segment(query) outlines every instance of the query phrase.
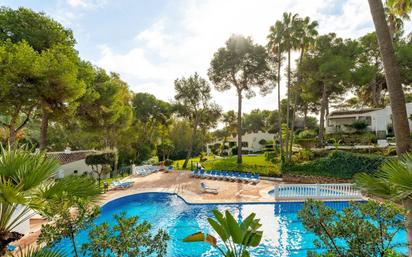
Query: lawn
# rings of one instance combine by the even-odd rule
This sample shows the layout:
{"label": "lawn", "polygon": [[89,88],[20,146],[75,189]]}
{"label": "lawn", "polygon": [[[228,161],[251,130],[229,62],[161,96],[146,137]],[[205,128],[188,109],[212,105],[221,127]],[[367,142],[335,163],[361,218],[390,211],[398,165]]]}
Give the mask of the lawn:
{"label": "lawn", "polygon": [[[235,170],[249,172],[255,172],[267,176],[280,176],[280,171],[278,163],[273,163],[269,161],[266,161],[264,155],[249,156],[245,155],[243,158],[243,163],[238,167],[236,156],[219,159],[215,159],[211,156],[209,156],[207,161],[203,162],[202,165],[206,170],[210,170],[214,169],[221,170]],[[174,167],[182,167],[184,160],[178,160],[173,163]],[[199,162],[199,158],[194,158],[190,161],[195,162]],[[189,165],[188,169],[190,169],[190,162],[189,160]],[[178,164],[179,166],[175,165]]]}

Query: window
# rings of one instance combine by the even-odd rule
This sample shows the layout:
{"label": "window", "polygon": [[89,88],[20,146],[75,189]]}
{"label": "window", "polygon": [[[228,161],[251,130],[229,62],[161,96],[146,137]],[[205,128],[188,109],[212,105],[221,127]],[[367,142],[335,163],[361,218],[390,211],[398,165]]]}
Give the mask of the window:
{"label": "window", "polygon": [[74,170],[73,173],[76,174],[78,173],[78,170]]}
{"label": "window", "polygon": [[242,147],[248,147],[248,142],[242,142]]}

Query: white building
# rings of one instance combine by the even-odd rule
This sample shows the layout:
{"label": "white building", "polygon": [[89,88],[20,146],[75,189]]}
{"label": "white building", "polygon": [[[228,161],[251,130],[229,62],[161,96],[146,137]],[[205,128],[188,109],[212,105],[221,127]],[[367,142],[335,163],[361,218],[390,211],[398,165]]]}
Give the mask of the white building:
{"label": "white building", "polygon": [[98,153],[94,150],[85,150],[71,151],[69,148],[64,151],[60,152],[48,152],[47,155],[56,159],[60,164],[59,171],[55,178],[62,178],[66,176],[73,175],[81,175],[85,174],[90,175],[94,175],[91,166],[86,164],[86,156],[91,154]]}
{"label": "white building", "polygon": [[[271,133],[265,132],[260,132],[260,131],[256,133],[247,133],[242,136],[242,151],[244,152],[253,153],[258,152],[263,150],[264,146],[260,143],[262,140],[269,141],[273,141],[275,136],[276,135]],[[225,145],[227,146],[226,153],[230,154],[232,152],[232,148],[236,148],[237,146],[237,136],[233,137],[231,137],[226,139],[226,141]],[[221,139],[208,144],[207,145],[207,154],[211,154],[212,153],[212,149],[216,144],[222,145],[224,140],[222,139]]]}
{"label": "white building", "polygon": [[[354,121],[359,120],[364,120],[368,125],[367,130],[383,136],[388,134],[388,130],[392,129],[392,115],[391,108],[392,107],[388,106],[384,108],[375,108],[352,110],[338,111],[334,111],[330,113],[327,117],[326,122],[326,133],[350,132],[354,130],[350,126]],[[412,113],[412,103],[407,103],[406,106],[408,118]],[[412,121],[408,119],[410,128],[412,129]]]}

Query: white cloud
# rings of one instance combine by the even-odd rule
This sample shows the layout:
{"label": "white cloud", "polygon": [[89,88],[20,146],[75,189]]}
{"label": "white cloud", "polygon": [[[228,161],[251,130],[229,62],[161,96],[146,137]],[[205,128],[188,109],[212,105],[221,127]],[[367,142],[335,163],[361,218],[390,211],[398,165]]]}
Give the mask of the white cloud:
{"label": "white cloud", "polygon": [[[173,82],[176,78],[197,72],[206,77],[208,67],[213,54],[234,33],[250,36],[257,42],[261,44],[266,44],[266,37],[270,26],[280,19],[283,12],[295,12],[302,16],[307,16],[319,21],[319,32],[324,33],[334,32],[343,37],[357,37],[373,29],[367,1],[348,0],[343,4],[338,0],[315,0],[309,1],[293,0],[262,0],[258,1],[248,0],[228,0],[192,1],[188,0],[180,6],[181,19],[170,21],[170,17],[161,17],[150,26],[136,35],[134,39],[135,47],[124,53],[117,53],[107,46],[101,47],[101,57],[96,63],[106,69],[120,73],[132,87],[133,91],[140,91],[149,92],[165,100],[173,98],[174,93]],[[273,109],[276,105],[275,92],[265,97],[258,96],[244,101],[244,106],[243,110],[247,112],[254,108]],[[237,109],[237,100],[235,91],[231,90],[223,93],[214,91],[215,101],[223,106],[225,110]],[[285,89],[283,85],[282,90],[284,95]],[[286,82],[283,77],[282,83]]]}
{"label": "white cloud", "polygon": [[91,8],[102,7],[106,2],[106,0],[66,0],[66,1],[69,6],[77,8],[77,7],[84,8]]}

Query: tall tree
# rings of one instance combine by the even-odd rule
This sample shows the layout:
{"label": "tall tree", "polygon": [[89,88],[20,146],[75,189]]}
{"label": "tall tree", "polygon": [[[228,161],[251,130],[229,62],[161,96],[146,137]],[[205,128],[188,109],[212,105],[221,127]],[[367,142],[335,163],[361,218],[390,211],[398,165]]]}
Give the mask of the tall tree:
{"label": "tall tree", "polygon": [[[315,42],[315,40],[318,34],[317,29],[316,29],[318,25],[317,21],[311,21],[309,17],[302,18],[298,18],[296,21],[294,31],[294,36],[297,41],[297,47],[300,51],[300,55],[298,65],[302,64],[304,54],[307,48],[311,47]],[[292,155],[292,149],[294,132],[295,120],[295,114],[297,110],[299,97],[301,93],[301,89],[302,77],[298,72],[296,75],[297,76],[296,87],[293,92],[294,98],[294,102],[292,110],[291,127],[290,144],[288,160],[290,160]]]}
{"label": "tall tree", "polygon": [[268,42],[267,46],[269,54],[272,55],[274,60],[277,65],[277,101],[279,118],[278,131],[278,137],[280,145],[280,156],[283,156],[282,124],[281,109],[280,111],[281,105],[280,87],[281,77],[281,71],[283,56],[285,49],[283,38],[284,27],[282,21],[276,21],[275,25],[271,26],[269,35],[267,36]]}
{"label": "tall tree", "polygon": [[136,142],[136,160],[139,162],[144,161],[151,157],[151,155],[155,149],[155,147],[158,143],[158,139],[162,138],[160,134],[161,126],[167,126],[172,113],[171,106],[169,103],[163,101],[148,93],[136,93],[132,99],[132,104],[135,117],[133,126],[134,125],[137,136]]}
{"label": "tall tree", "polygon": [[397,153],[400,154],[404,153],[410,150],[410,145],[409,126],[405,103],[405,98],[401,83],[399,64],[398,63],[395,56],[392,40],[389,28],[386,22],[384,9],[381,0],[368,0],[375,28],[383,63],[389,94],[393,120],[393,124],[396,140],[396,145]]}
{"label": "tall tree", "polygon": [[82,125],[85,130],[90,131],[97,134],[101,141],[100,147],[106,147],[112,149],[116,147],[119,139],[118,134],[128,129],[130,126],[132,120],[133,114],[132,108],[130,104],[131,96],[129,89],[126,83],[120,79],[119,74],[111,73],[109,76],[103,69],[95,68],[94,78],[90,84],[86,85],[86,93],[78,99],[79,106],[77,109],[77,115],[82,119]]}
{"label": "tall tree", "polygon": [[268,56],[264,47],[253,43],[252,38],[236,35],[232,35],[226,43],[225,47],[220,48],[214,55],[208,73],[210,80],[215,84],[215,88],[219,91],[224,91],[228,90],[232,87],[236,88],[238,99],[237,128],[237,145],[237,163],[242,164],[242,127],[241,123],[242,113],[242,100],[244,91],[247,98],[253,97],[255,94],[252,87],[258,87],[263,93],[270,89],[273,77],[271,70],[268,63]]}
{"label": "tall tree", "polygon": [[0,43],[0,81],[0,112],[4,115],[0,121],[2,125],[6,127],[8,131],[8,140],[11,145],[15,144],[16,136],[24,127],[30,119],[38,102],[37,101],[38,98],[35,89],[40,77],[38,64],[39,54],[26,42],[22,42],[14,44],[9,39],[4,42]]}
{"label": "tall tree", "polygon": [[[180,115],[189,119],[192,129],[192,133],[189,146],[183,168],[187,167],[188,162],[192,155],[194,141],[197,137],[198,128],[202,124],[208,124],[213,123],[219,119],[220,107],[215,104],[210,102],[212,98],[211,92],[211,88],[207,81],[195,73],[195,74],[187,78],[176,79],[174,84],[176,93],[175,97],[177,110]],[[213,113],[213,115],[209,114]]]}
{"label": "tall tree", "polygon": [[66,117],[73,113],[78,104],[74,101],[83,95],[85,91],[85,84],[82,80],[78,80],[78,65],[80,61],[73,48],[62,45],[56,45],[49,49],[42,51],[39,61],[40,72],[41,78],[36,88],[38,92],[39,104],[39,108],[42,114],[41,121],[39,146],[41,150],[46,149],[47,143],[47,136],[49,121],[50,119],[57,120],[62,120],[62,117]]}
{"label": "tall tree", "polygon": [[60,23],[52,19],[45,14],[36,12],[30,9],[21,7],[15,10],[7,7],[0,7],[0,42],[9,39],[14,43],[20,42],[24,40],[28,42],[32,46],[34,50],[40,53],[42,51],[50,48],[58,44],[62,44],[66,46],[74,46],[75,42],[72,31],[63,27]]}
{"label": "tall tree", "polygon": [[[287,109],[290,110],[291,90],[291,51],[297,48],[299,42],[297,36],[297,27],[298,15],[290,13],[283,13],[283,17],[282,21],[284,29],[283,34],[283,38],[285,49],[287,53],[288,64],[287,69]],[[285,141],[286,148],[285,149],[285,153],[286,159],[289,159],[289,153],[290,133],[289,129],[290,127],[290,111],[288,111],[286,115],[286,128],[287,126]]]}
{"label": "tall tree", "polygon": [[38,66],[40,68],[41,78],[36,85],[38,109],[42,112],[42,121],[40,137],[40,149],[45,149],[47,141],[47,136],[48,122],[50,118],[55,118],[64,113],[68,113],[67,106],[76,107],[69,104],[83,93],[82,82],[76,82],[76,67],[78,59],[77,54],[73,48],[75,41],[71,30],[64,28],[61,24],[42,13],[35,12],[26,8],[20,8],[15,10],[5,7],[0,7],[0,40],[10,40],[15,43],[25,41],[36,51],[41,55]]}
{"label": "tall tree", "polygon": [[320,118],[319,141],[320,145],[323,145],[324,126],[325,122],[326,112],[328,108],[330,98],[341,94],[351,85],[352,71],[355,63],[356,49],[356,42],[350,41],[344,41],[333,34],[323,35],[318,37],[314,47],[308,51],[299,67],[302,78],[306,83],[302,84],[304,93],[316,98],[320,99]]}

